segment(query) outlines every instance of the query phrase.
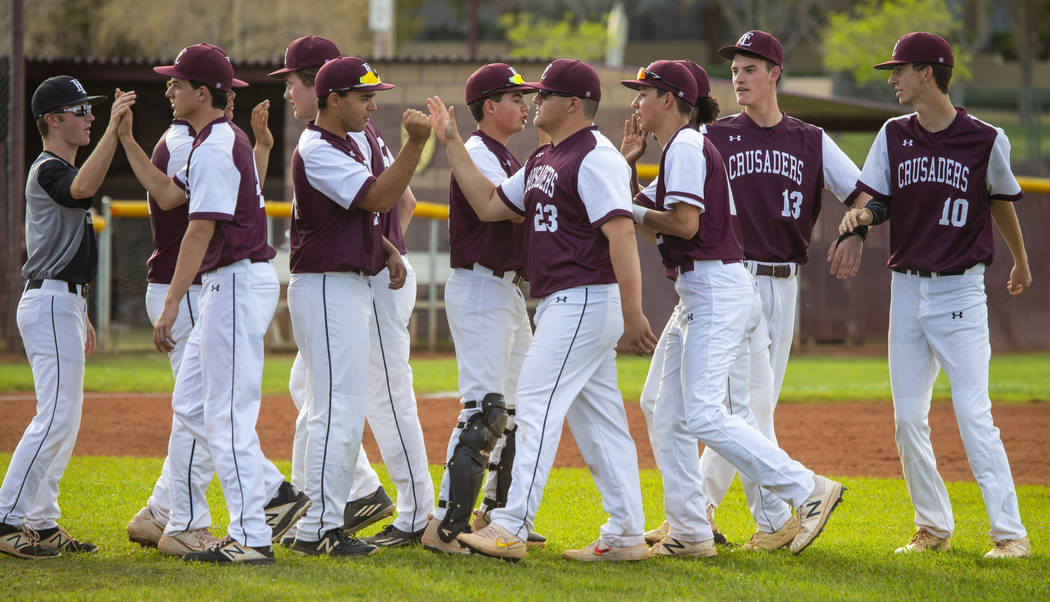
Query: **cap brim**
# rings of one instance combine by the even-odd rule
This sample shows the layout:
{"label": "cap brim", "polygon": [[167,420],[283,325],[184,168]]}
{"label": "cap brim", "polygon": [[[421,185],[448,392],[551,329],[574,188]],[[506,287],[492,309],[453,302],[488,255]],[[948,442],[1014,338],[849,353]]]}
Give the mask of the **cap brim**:
{"label": "cap brim", "polygon": [[180,71],[177,66],[173,65],[168,66],[158,66],[153,68],[153,71],[161,75],[189,80],[190,78]]}
{"label": "cap brim", "polygon": [[524,82],[524,85],[528,87],[533,89],[534,92],[543,91],[567,94],[571,94],[570,92],[566,92],[544,85],[540,82]]}
{"label": "cap brim", "polygon": [[267,74],[268,77],[280,78],[285,74],[290,73],[297,70],[286,67]]}
{"label": "cap brim", "polygon": [[233,78],[231,83],[231,87],[248,87],[249,85],[248,83],[242,80],[236,79],[238,78]]}
{"label": "cap brim", "polygon": [[376,85],[363,86],[352,88],[351,91],[378,91],[387,90],[395,88],[394,84],[385,83],[375,84]]}
{"label": "cap brim", "polygon": [[95,95],[93,96],[88,96],[81,100],[80,103],[87,102],[92,105],[102,104],[110,100],[108,96]]}
{"label": "cap brim", "polygon": [[737,52],[741,50],[741,49],[734,45],[735,46],[726,46],[719,48],[717,52],[719,56],[727,60],[731,61]]}
{"label": "cap brim", "polygon": [[873,66],[874,69],[879,70],[888,70],[893,69],[896,65],[905,64],[909,63],[911,61],[895,60],[884,62]]}

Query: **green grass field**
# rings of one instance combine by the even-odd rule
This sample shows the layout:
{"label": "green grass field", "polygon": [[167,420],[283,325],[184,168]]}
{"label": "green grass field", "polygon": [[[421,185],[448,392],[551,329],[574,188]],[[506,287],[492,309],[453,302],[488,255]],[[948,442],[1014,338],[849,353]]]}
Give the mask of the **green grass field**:
{"label": "green grass field", "polygon": [[[997,563],[981,559],[988,546],[987,521],[976,485],[968,483],[949,483],[957,525],[952,552],[915,557],[898,557],[891,552],[912,534],[911,511],[903,484],[899,480],[843,478],[849,490],[823,536],[802,554],[726,551],[703,561],[653,559],[635,564],[580,565],[560,559],[560,551],[592,542],[605,519],[595,487],[584,469],[559,469],[551,476],[535,528],[549,538],[549,550],[532,554],[517,566],[481,557],[444,557],[420,549],[382,550],[374,557],[345,561],[301,557],[281,549],[272,567],[214,567],[190,565],[127,542],[123,526],[146,500],[162,462],[158,459],[73,457],[62,483],[63,524],[75,535],[101,545],[99,554],[32,562],[0,557],[0,586],[6,599],[395,599],[626,599],[637,600],[664,599],[1046,599],[1050,594],[1047,578],[1050,562],[1042,535],[1050,531],[1050,487],[1018,487],[1022,516],[1034,540],[1034,557]],[[754,529],[738,483],[734,486],[715,519],[732,542],[743,543]],[[642,471],[647,527],[657,526],[662,516],[662,489],[655,471]],[[215,525],[221,531],[227,515],[215,481],[209,491]],[[11,454],[0,454],[0,466],[7,465]],[[439,467],[432,467],[432,477],[439,478]],[[277,463],[286,474],[289,463]]]}
{"label": "green grass field", "polygon": [[[890,400],[890,395],[886,356],[880,354],[868,357],[838,357],[797,354],[790,359],[780,403]],[[147,392],[170,393],[174,383],[166,356],[156,352],[105,354],[88,359],[84,390],[98,392]],[[1017,354],[1013,355],[993,355],[990,370],[990,390],[992,399],[998,402],[1050,401],[1050,354]],[[421,394],[453,392],[458,388],[455,357],[448,355],[412,359],[415,391]],[[638,400],[648,368],[649,359],[622,355],[618,360],[620,386],[626,400]],[[285,394],[293,356],[272,354],[267,357],[263,381],[263,392],[269,394]],[[31,391],[33,380],[28,363],[24,360],[0,363],[0,392]],[[950,398],[950,388],[942,373],[935,386],[934,397],[940,399]]]}

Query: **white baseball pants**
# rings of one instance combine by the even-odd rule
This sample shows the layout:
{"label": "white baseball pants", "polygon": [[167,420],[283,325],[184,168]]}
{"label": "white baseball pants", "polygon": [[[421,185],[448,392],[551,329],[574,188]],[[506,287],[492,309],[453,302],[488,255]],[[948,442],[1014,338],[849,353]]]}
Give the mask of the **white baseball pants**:
{"label": "white baseball pants", "polygon": [[636,449],[630,434],[621,394],[617,386],[615,346],[624,330],[619,291],[617,284],[580,286],[556,292],[540,301],[535,317],[536,330],[523,362],[516,396],[516,450],[507,507],[492,511],[492,520],[524,540],[531,529],[556,455],[563,423],[566,419],[602,498],[603,507],[610,519],[601,527],[601,540],[612,546],[632,546],[643,542],[644,521]]}
{"label": "white baseball pants", "polygon": [[[275,466],[263,456],[255,428],[260,405],[265,333],[277,304],[279,285],[271,263],[242,260],[204,274],[200,304],[200,318],[189,338],[173,393],[173,409],[178,420],[200,441],[206,441],[222,486],[230,517],[228,532],[239,543],[252,547],[269,546],[272,532],[266,523],[263,508],[272,496],[266,484],[281,477]],[[186,458],[169,450],[172,511],[165,532],[171,535],[188,529],[191,501],[186,492],[191,488],[187,476],[191,471]]]}
{"label": "white baseball pants", "polygon": [[[186,494],[191,501],[188,529],[208,528],[211,524],[210,512],[205,493],[214,473],[214,467],[206,444],[199,443],[188,430],[173,416],[171,433],[169,439],[169,451],[175,449],[187,457],[191,472],[187,480],[190,486]],[[188,338],[199,316],[200,285],[191,285],[179,306],[179,312],[172,327],[171,335],[175,342],[175,348],[168,353],[173,375],[177,379]],[[147,504],[155,518],[165,525],[171,510],[170,495],[170,461],[166,456],[161,472]],[[162,312],[169,287],[169,284],[147,283],[145,306],[152,325]]]}
{"label": "white baseball pants", "polygon": [[[532,331],[523,294],[513,282],[515,273],[509,272],[496,279],[488,268],[478,265],[472,270],[456,268],[446,282],[445,293],[446,313],[456,353],[461,404],[470,401],[479,402],[489,393],[503,394],[509,411],[515,408],[514,396],[522,363],[532,338]],[[481,490],[485,499],[496,499],[496,473],[490,470]],[[505,433],[497,440],[489,457],[490,464],[498,464],[506,441]],[[439,501],[448,503],[449,478],[446,470],[441,478]],[[451,434],[446,455],[447,462],[458,444],[461,429],[455,428]],[[472,415],[480,411],[480,407],[464,408],[458,416],[458,423],[466,423]],[[433,514],[439,520],[444,519],[447,508],[439,506]],[[504,431],[513,429],[515,416],[511,416]]]}
{"label": "white baseball pants", "polygon": [[814,488],[813,473],[791,458],[740,416],[727,413],[725,406],[730,370],[737,355],[753,308],[754,293],[753,280],[741,264],[724,264],[720,261],[696,261],[693,270],[682,274],[674,286],[681,299],[676,324],[665,342],[664,366],[653,418],[664,477],[665,506],[671,537],[685,541],[703,541],[711,538],[696,448],[697,439],[725,458],[751,480],[796,507],[808,498]]}
{"label": "white baseball pants", "polygon": [[895,416],[895,435],[908,491],[915,509],[915,525],[943,538],[951,536],[955,526],[948,493],[937,470],[928,421],[933,386],[940,368],[944,369],[950,383],[955,414],[971,468],[982,494],[991,525],[988,536],[997,541],[1027,537],[1020,518],[1016,493],[1006,452],[993,421],[988,390],[988,367],[991,355],[984,278],[984,264],[978,264],[962,275],[927,278],[894,272],[892,276],[889,337],[889,369]]}
{"label": "white baseball pants", "polygon": [[71,456],[81,421],[85,359],[84,348],[86,333],[86,301],[82,296],[69,292],[66,281],[44,280],[41,288],[24,290],[17,308],[17,322],[27,357],[32,369],[37,400],[36,414],[28,426],[14,451],[0,490],[0,523],[17,526],[23,524],[37,530],[53,528],[61,514],[57,501],[59,491],[58,484]]}
{"label": "white baseball pants", "polygon": [[367,380],[364,376],[369,354],[369,328],[372,296],[368,276],[354,273],[292,274],[288,289],[288,302],[295,340],[305,364],[312,403],[308,404],[306,418],[308,437],[303,461],[305,491],[313,503],[298,524],[297,537],[305,541],[317,541],[329,530],[342,527],[344,506],[351,489],[367,410]]}

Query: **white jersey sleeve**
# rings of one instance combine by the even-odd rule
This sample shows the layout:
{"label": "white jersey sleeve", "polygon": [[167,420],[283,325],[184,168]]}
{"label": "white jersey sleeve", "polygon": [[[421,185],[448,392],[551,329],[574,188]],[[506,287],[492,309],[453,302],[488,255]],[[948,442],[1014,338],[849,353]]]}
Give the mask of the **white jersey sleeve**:
{"label": "white jersey sleeve", "polygon": [[665,209],[669,210],[677,203],[685,203],[699,208],[702,213],[705,209],[703,195],[706,182],[707,164],[702,148],[703,138],[697,131],[686,130],[679,133],[670,144],[664,160],[664,173],[665,197],[663,203]]}
{"label": "white jersey sleeve", "polygon": [[498,158],[489,149],[481,138],[477,136],[472,136],[464,143],[468,153],[481,173],[495,185],[500,185],[507,177],[506,173]]}
{"label": "white jersey sleeve", "polygon": [[210,219],[231,220],[235,214],[240,184],[241,174],[234,163],[232,152],[233,133],[230,131],[228,145],[223,132],[214,131],[209,138],[221,138],[217,140],[210,140],[200,145],[193,151],[187,171],[188,177],[189,213],[191,217]]}
{"label": "white jersey sleeve", "polygon": [[635,196],[635,203],[646,205],[651,208],[654,206],[657,188],[657,181],[654,179],[643,189]]}
{"label": "white jersey sleeve", "polygon": [[521,215],[525,215],[525,210],[524,199],[526,188],[526,181],[525,170],[528,166],[528,163],[509,177],[504,179],[502,183],[497,186],[497,192],[506,205],[517,214]]}
{"label": "white jersey sleeve", "polygon": [[824,187],[831,192],[841,201],[845,201],[855,189],[857,181],[860,175],[860,171],[854,163],[837,145],[826,132],[822,132],[822,154]]}
{"label": "white jersey sleeve", "polygon": [[872,145],[858,179],[858,182],[875,191],[884,197],[890,196],[891,186],[891,172],[889,164],[889,154],[886,135],[887,122],[881,128]]}
{"label": "white jersey sleeve", "polygon": [[1006,198],[1015,199],[1019,197],[1022,192],[1010,165],[1010,143],[1007,136],[1001,128],[996,128],[997,134],[989,159],[987,174],[987,182],[989,194],[993,198],[1002,199]]}
{"label": "white jersey sleeve", "polygon": [[305,174],[311,186],[345,209],[350,209],[358,203],[375,179],[365,165],[355,160],[324,141],[318,140],[304,151],[300,148],[300,154],[303,161]]}
{"label": "white jersey sleeve", "polygon": [[577,193],[584,204],[591,224],[603,222],[614,212],[631,212],[632,204],[630,193],[631,170],[629,166],[617,149],[603,136],[596,134],[599,143],[581,160],[577,180]]}

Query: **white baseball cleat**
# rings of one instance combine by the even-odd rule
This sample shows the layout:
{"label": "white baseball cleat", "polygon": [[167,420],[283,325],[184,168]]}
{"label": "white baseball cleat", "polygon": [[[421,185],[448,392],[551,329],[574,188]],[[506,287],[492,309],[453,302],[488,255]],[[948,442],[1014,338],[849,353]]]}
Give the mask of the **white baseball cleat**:
{"label": "white baseball cleat", "polygon": [[478,554],[494,557],[501,558],[510,562],[517,562],[526,556],[527,550],[526,542],[497,524],[491,524],[485,528],[475,533],[461,533],[457,535],[457,540],[462,544]]}
{"label": "white baseball cleat", "polygon": [[1025,537],[1020,539],[997,541],[992,549],[984,555],[984,558],[1011,558],[1030,557],[1032,553],[1029,539]]}
{"label": "white baseball cleat", "polygon": [[947,551],[951,549],[950,538],[940,538],[921,527],[909,542],[905,545],[895,550],[895,554],[919,553],[929,551]]}
{"label": "white baseball cleat", "polygon": [[439,553],[452,554],[469,554],[471,551],[462,545],[454,537],[450,542],[446,542],[439,536],[439,529],[441,521],[433,516],[430,516],[427,525],[421,538],[421,542],[424,549]]}
{"label": "white baseball cleat", "polygon": [[654,529],[645,532],[644,537],[646,544],[651,546],[657,544],[667,536],[669,532],[669,524],[665,519],[661,524],[661,525]]}
{"label": "white baseball cleat", "polygon": [[799,524],[796,516],[790,516],[788,520],[780,528],[773,532],[768,532],[756,531],[748,542],[742,546],[742,550],[757,550],[774,551],[790,544],[797,535],[799,530]]}
{"label": "white baseball cleat", "polygon": [[799,529],[790,546],[792,554],[798,555],[808,547],[822,532],[831,514],[842,500],[843,494],[846,489],[842,484],[819,475],[814,475],[815,488],[811,495],[798,509],[798,515]]}
{"label": "white baseball cleat", "polygon": [[200,552],[209,549],[221,541],[205,527],[199,529],[183,531],[173,535],[164,534],[157,543],[157,550],[164,554],[181,557],[191,552]]}
{"label": "white baseball cleat", "polygon": [[584,548],[577,550],[565,550],[562,555],[565,559],[582,562],[634,561],[645,560],[650,557],[650,549],[643,543],[636,544],[631,546],[612,546],[599,539]]}
{"label": "white baseball cleat", "polygon": [[706,558],[713,557],[717,555],[714,539],[707,540],[699,542],[686,542],[668,536],[650,548],[650,555],[653,556],[679,558]]}
{"label": "white baseball cleat", "polygon": [[136,543],[143,547],[156,547],[164,532],[164,524],[160,523],[154,516],[148,506],[144,506],[131,520],[126,527],[128,537],[131,542]]}

